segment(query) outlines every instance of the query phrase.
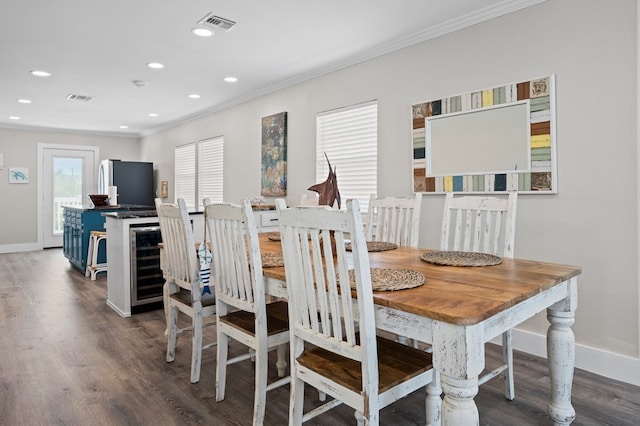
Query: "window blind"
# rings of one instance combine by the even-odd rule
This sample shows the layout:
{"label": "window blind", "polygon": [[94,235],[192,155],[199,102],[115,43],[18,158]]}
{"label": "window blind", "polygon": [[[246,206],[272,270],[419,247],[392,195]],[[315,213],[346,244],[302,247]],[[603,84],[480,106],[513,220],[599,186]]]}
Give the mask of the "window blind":
{"label": "window blind", "polygon": [[195,185],[196,171],[196,157],[195,159],[196,147],[194,142],[190,144],[181,146],[175,148],[175,164],[174,168],[175,182],[174,196],[175,200],[183,198],[187,207],[191,210],[195,209],[196,203],[196,189]]}
{"label": "window blind", "polygon": [[217,137],[181,146],[175,148],[175,199],[182,198],[190,211],[203,211],[203,199],[211,197],[215,202],[223,202],[223,149],[224,141],[223,137]]}
{"label": "window blind", "polygon": [[358,199],[362,212],[367,211],[370,194],[377,194],[377,100],[365,103],[317,114],[316,124],[317,128],[316,177],[317,182],[323,182],[327,177],[329,171],[325,153],[336,172],[343,207],[346,200],[352,198]]}
{"label": "window blind", "polygon": [[202,199],[211,197],[214,202],[223,203],[223,137],[218,137],[202,141],[198,145],[198,188],[199,210],[203,208]]}

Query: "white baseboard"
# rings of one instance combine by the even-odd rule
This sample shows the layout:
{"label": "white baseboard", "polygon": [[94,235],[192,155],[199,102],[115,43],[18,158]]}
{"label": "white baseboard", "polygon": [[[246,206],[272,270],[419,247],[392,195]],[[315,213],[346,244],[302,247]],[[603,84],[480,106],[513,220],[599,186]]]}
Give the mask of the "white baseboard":
{"label": "white baseboard", "polygon": [[[617,380],[634,385],[640,386],[640,359],[627,356],[579,344],[576,344],[575,353],[575,367],[609,378]],[[517,329],[513,329],[513,341],[514,349],[538,356],[546,359],[546,335],[542,335]],[[499,336],[494,342],[498,344],[502,344]]]}
{"label": "white baseboard", "polygon": [[7,253],[21,252],[36,251],[43,249],[42,245],[38,243],[28,243],[24,244],[14,244],[0,245],[0,254]]}
{"label": "white baseboard", "polygon": [[122,317],[124,317],[126,318],[131,316],[131,312],[126,312],[122,310],[115,304],[109,300],[106,301],[107,306],[108,306],[116,312]]}

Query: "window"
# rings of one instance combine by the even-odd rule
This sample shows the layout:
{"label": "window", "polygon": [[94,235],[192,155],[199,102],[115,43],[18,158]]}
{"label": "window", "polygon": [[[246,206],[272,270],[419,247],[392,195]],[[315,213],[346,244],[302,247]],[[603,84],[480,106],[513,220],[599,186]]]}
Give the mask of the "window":
{"label": "window", "polygon": [[175,151],[175,199],[183,198],[188,208],[193,211],[199,211],[203,209],[202,199],[210,197],[216,202],[223,202],[223,137],[217,137],[177,147]]}
{"label": "window", "polygon": [[352,198],[358,199],[362,211],[367,211],[370,194],[377,194],[377,100],[365,103],[324,112],[318,114],[316,122],[317,127],[316,178],[317,182],[323,182],[327,177],[329,171],[325,153],[335,170],[343,206],[346,200]]}

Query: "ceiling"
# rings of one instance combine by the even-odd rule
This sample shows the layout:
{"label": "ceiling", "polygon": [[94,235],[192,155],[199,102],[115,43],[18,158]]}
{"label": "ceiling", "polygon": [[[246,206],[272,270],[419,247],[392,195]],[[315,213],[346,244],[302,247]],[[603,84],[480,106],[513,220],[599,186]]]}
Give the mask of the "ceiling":
{"label": "ceiling", "polygon": [[[5,3],[0,14],[0,127],[76,131],[133,137],[149,134],[180,122],[236,104],[347,66],[537,3],[544,0],[324,0],[320,1],[280,0],[161,1],[155,0],[22,0]],[[191,33],[201,19],[210,14],[236,22],[227,32],[214,30],[214,36],[203,38]],[[30,70],[47,70],[51,77],[34,77]],[[161,62],[164,69],[148,69],[148,62]],[[88,101],[67,99],[69,94],[92,98]],[[236,83],[224,82],[227,76],[237,77]],[[200,94],[198,99],[188,98],[189,94]],[[19,103],[20,98],[31,103]]]}

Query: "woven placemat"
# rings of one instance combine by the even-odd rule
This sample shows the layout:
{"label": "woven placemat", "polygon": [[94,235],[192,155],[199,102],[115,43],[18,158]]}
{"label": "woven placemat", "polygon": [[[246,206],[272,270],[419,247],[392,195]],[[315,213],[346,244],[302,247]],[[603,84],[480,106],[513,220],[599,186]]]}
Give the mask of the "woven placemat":
{"label": "woven placemat", "polygon": [[[270,232],[272,233],[267,233],[267,238],[272,241],[281,241],[281,236],[279,232]],[[311,238],[311,236],[309,236],[309,241]]]}
{"label": "woven placemat", "polygon": [[[377,252],[397,249],[398,245],[394,243],[386,242],[371,241],[367,241],[367,252]],[[345,248],[347,251],[351,251],[351,243],[349,242],[345,244]]]}
{"label": "woven placemat", "polygon": [[500,264],[503,258],[490,254],[474,252],[452,251],[434,251],[422,254],[420,259],[425,262],[439,265],[456,266],[488,266]]}
{"label": "woven placemat", "polygon": [[[412,270],[396,268],[371,268],[371,273],[372,289],[375,291],[390,291],[414,288],[423,285],[425,282],[425,277],[420,273]],[[354,270],[350,270],[349,273],[351,287],[355,289],[355,277]]]}
{"label": "woven placemat", "polygon": [[279,232],[270,232],[272,233],[268,233],[267,238],[272,241],[281,241],[281,237]]}
{"label": "woven placemat", "polygon": [[262,252],[261,255],[262,262],[262,266],[267,268],[270,267],[284,267],[284,262],[283,257],[281,253],[273,252]]}

